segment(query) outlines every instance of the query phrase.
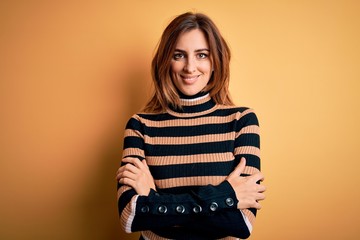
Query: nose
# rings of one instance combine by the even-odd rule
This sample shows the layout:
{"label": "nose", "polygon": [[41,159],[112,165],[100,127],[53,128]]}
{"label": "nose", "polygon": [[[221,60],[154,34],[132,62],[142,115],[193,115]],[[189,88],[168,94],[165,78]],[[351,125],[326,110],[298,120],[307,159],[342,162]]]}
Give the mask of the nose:
{"label": "nose", "polygon": [[196,63],[194,59],[190,58],[188,58],[185,65],[184,66],[184,72],[191,73],[195,72],[196,70]]}

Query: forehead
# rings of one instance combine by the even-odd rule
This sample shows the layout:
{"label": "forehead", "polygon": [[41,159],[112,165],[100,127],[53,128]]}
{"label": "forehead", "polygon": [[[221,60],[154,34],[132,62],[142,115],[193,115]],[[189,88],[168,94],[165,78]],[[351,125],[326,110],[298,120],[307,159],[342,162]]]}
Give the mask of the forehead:
{"label": "forehead", "polygon": [[194,29],[183,33],[179,35],[176,45],[176,48],[179,49],[188,51],[200,49],[209,49],[209,45],[204,33],[200,30],[198,29]]}

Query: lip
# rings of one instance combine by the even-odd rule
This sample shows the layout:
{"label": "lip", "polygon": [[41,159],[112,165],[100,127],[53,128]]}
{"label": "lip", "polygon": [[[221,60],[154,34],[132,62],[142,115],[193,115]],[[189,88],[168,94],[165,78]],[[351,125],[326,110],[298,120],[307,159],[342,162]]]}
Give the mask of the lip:
{"label": "lip", "polygon": [[200,75],[187,76],[181,75],[180,76],[185,83],[187,84],[191,84],[195,82],[199,77]]}

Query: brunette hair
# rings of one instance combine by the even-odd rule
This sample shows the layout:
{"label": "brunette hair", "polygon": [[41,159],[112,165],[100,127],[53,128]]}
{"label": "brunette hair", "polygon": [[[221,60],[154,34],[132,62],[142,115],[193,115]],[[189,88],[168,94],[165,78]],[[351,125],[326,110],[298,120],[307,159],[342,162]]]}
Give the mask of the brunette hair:
{"label": "brunette hair", "polygon": [[176,88],[171,78],[171,63],[178,38],[183,33],[191,30],[198,29],[204,33],[209,45],[212,64],[214,70],[210,80],[204,91],[209,92],[213,100],[218,104],[233,105],[228,88],[229,86],[229,64],[231,55],[229,47],[221,35],[218,29],[212,20],[204,14],[187,12],[176,17],[166,28],[163,33],[152,62],[152,67],[151,71],[155,89],[152,97],[146,105],[144,109],[145,112],[162,112],[170,105],[175,108],[181,109],[180,98]]}

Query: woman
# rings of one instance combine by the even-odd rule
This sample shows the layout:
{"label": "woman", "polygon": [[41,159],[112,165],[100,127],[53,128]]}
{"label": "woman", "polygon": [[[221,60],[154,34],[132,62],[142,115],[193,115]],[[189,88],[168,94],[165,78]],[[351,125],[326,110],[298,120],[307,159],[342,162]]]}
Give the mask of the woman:
{"label": "woman", "polygon": [[257,210],[261,208],[259,201],[264,199],[265,186],[259,184],[263,179],[260,169],[260,149],[258,120],[253,110],[243,107],[235,107],[231,100],[228,89],[230,52],[228,47],[215,25],[205,14],[184,13],[175,18],[165,29],[152,63],[152,75],[155,87],[154,94],[141,113],[135,115],[128,121],[125,132],[122,165],[117,172],[118,188],[118,208],[122,226],[126,232],[141,231],[141,239],[233,239],[249,237]]}

